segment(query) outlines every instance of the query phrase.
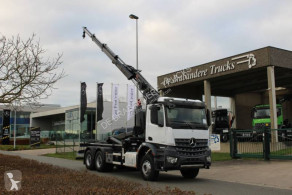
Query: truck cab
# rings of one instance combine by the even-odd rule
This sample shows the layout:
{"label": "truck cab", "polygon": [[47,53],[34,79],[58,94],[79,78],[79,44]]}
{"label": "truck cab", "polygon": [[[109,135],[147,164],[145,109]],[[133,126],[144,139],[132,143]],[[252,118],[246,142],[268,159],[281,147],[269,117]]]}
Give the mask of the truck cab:
{"label": "truck cab", "polygon": [[212,111],[212,117],[213,121],[212,128],[212,133],[215,134],[219,134],[220,136],[220,141],[225,142],[227,142],[229,138],[229,132],[232,125],[233,120],[232,119],[230,120],[231,117],[230,116],[231,113],[226,109],[219,109]]}
{"label": "truck cab", "polygon": [[177,139],[186,139],[194,137],[194,134],[197,139],[204,139],[208,140],[209,136],[208,126],[207,119],[207,114],[204,103],[194,100],[190,100],[179,98],[174,98],[160,97],[156,104],[147,105],[146,122],[146,142],[159,144],[170,145],[174,146]]}
{"label": "truck cab", "polygon": [[[270,109],[269,105],[258,105],[252,108],[252,125],[253,129],[257,130],[261,129],[265,129],[270,128],[271,121],[270,120]],[[282,106],[279,104],[276,105],[277,109],[277,122],[278,128],[281,128],[283,124],[283,119]]]}
{"label": "truck cab", "polygon": [[191,168],[208,168],[211,163],[210,150],[208,146],[209,133],[208,128],[209,121],[207,111],[203,102],[196,100],[191,100],[179,98],[174,98],[160,97],[156,104],[147,105],[145,142],[151,144],[159,150],[162,148],[160,152],[162,155],[156,159],[158,163],[156,168],[163,170],[168,170],[182,168],[186,167]]}
{"label": "truck cab", "polygon": [[[255,131],[253,132],[254,136],[254,137],[258,137],[262,135],[262,132],[257,130],[261,130],[270,129],[271,127],[270,112],[270,108],[269,105],[258,105],[252,108],[252,126]],[[292,137],[292,130],[286,128],[291,128],[291,124],[289,123],[288,119],[284,120],[283,113],[282,105],[280,104],[276,104],[277,110],[277,116],[278,136],[278,140],[281,141],[290,140]]]}

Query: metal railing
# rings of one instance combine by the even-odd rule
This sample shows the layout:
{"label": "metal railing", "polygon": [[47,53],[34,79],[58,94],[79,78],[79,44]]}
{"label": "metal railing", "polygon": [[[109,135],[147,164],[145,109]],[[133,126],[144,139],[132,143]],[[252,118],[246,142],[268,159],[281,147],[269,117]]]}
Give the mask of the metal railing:
{"label": "metal railing", "polygon": [[274,159],[292,159],[292,129],[277,129],[247,130],[238,130],[232,129],[230,132],[230,153],[233,158],[264,158],[265,160]]}

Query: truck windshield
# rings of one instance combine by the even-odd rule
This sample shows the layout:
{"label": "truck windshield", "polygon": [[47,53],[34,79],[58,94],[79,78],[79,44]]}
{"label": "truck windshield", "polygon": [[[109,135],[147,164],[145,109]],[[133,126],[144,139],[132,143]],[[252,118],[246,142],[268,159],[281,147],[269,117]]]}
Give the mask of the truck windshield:
{"label": "truck windshield", "polygon": [[[269,118],[270,116],[270,109],[268,108],[257,108],[254,112],[254,118],[258,119]],[[277,108],[277,117],[281,115],[281,109],[279,108]]]}
{"label": "truck windshield", "polygon": [[166,125],[173,128],[174,129],[199,129],[208,130],[206,117],[206,113],[204,108],[198,108],[180,107],[176,107],[172,108],[166,107],[165,112],[166,110]]}

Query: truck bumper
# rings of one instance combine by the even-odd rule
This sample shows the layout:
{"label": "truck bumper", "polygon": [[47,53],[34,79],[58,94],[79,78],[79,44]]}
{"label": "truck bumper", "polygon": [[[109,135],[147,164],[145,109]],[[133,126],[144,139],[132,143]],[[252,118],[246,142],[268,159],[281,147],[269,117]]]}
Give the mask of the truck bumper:
{"label": "truck bumper", "polygon": [[158,167],[156,167],[160,170],[165,170],[163,171],[172,170],[191,169],[200,168],[204,168],[208,169],[211,165],[211,150],[209,149],[206,151],[204,155],[193,155],[191,156],[179,155],[174,147],[170,147],[166,149],[165,149],[163,155],[159,157],[161,158],[156,159]]}

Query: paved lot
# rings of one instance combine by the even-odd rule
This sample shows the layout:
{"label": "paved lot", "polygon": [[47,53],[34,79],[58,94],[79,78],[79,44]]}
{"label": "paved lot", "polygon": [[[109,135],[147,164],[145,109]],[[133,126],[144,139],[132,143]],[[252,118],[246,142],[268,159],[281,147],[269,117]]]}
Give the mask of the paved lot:
{"label": "paved lot", "polygon": [[[90,173],[107,176],[112,176],[141,183],[145,185],[149,185],[156,188],[165,188],[165,186],[178,187],[184,190],[193,190],[201,194],[207,193],[216,194],[277,194],[292,194],[292,161],[269,161],[271,162],[252,160],[233,160],[235,161],[219,162],[213,163],[212,167],[208,170],[202,169],[199,174],[198,178],[195,180],[184,180],[178,171],[172,171],[165,173],[161,173],[160,177],[158,182],[146,182],[141,179],[140,172],[128,170],[118,170],[111,173],[99,173],[95,171],[91,171]],[[0,153],[20,156],[24,158],[33,159],[39,161],[71,169],[83,171],[86,170],[81,161],[76,161],[46,157],[29,154],[23,154],[28,152],[26,151],[10,152],[0,151]],[[35,155],[40,153],[40,151],[35,151]]]}
{"label": "paved lot", "polygon": [[232,161],[222,162],[218,162],[214,163],[210,170],[211,171],[203,169],[200,173],[200,177],[211,179],[248,184],[263,186],[267,186],[279,188],[292,190],[292,161],[286,160],[288,161],[278,160],[267,161],[255,160],[234,160]]}

